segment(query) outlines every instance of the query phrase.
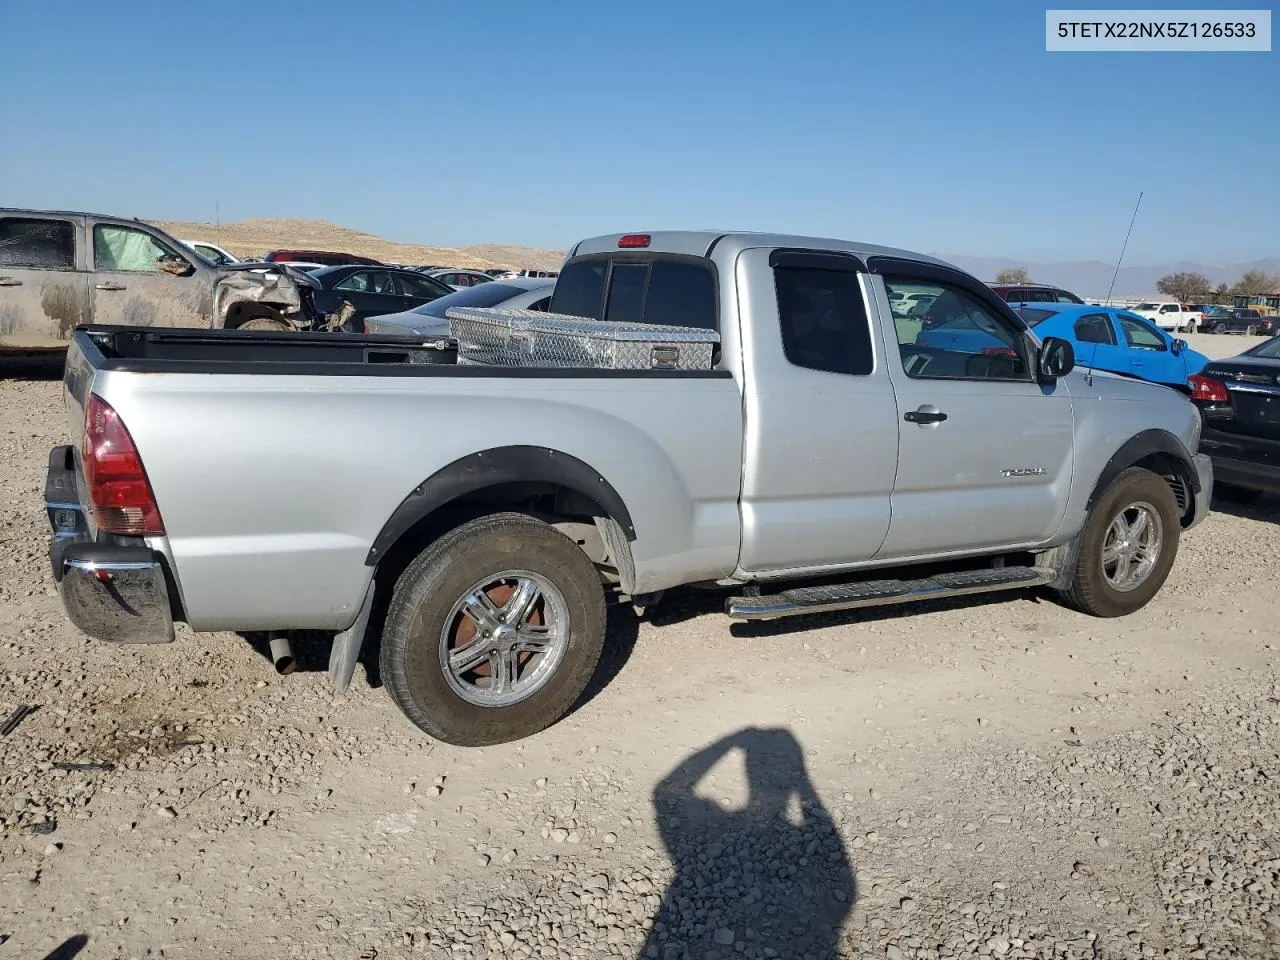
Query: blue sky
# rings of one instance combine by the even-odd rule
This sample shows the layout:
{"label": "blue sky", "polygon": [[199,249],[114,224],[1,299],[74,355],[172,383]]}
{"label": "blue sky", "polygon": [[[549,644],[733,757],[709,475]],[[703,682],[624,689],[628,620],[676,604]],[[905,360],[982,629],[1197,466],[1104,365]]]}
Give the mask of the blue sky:
{"label": "blue sky", "polygon": [[1027,3],[679,2],[432,3],[398,0],[292,5],[9,0],[4,7],[0,85],[5,105],[0,134],[0,204],[84,209],[154,218],[205,220],[276,216],[324,219],[399,240],[454,245],[496,241],[561,248],[585,235],[631,229],[729,227],[840,236],[934,252],[1033,260],[1115,258],[1139,190],[1146,194],[1125,262],[1249,260],[1280,255],[1280,53],[1045,53],[1045,6]]}

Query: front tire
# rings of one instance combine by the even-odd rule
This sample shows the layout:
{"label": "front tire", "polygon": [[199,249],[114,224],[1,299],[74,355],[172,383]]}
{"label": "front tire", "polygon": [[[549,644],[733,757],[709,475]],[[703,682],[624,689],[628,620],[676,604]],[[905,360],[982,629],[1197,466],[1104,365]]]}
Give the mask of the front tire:
{"label": "front tire", "polygon": [[1082,529],[1075,564],[1068,587],[1058,592],[1061,600],[1072,608],[1096,617],[1117,617],[1131,614],[1146,605],[1162,587],[1175,561],[1181,528],[1178,507],[1170,486],[1159,476],[1143,468],[1133,467],[1122,472],[1107,488],[1093,506]]}
{"label": "front tire", "polygon": [[572,707],[592,677],[603,647],[606,617],[603,585],[593,564],[574,542],[550,526],[523,514],[503,513],[474,520],[441,537],[413,561],[396,583],[385,624],[380,653],[380,670],[391,697],[412,723],[437,740],[461,746],[486,746],[525,738],[550,726]]}

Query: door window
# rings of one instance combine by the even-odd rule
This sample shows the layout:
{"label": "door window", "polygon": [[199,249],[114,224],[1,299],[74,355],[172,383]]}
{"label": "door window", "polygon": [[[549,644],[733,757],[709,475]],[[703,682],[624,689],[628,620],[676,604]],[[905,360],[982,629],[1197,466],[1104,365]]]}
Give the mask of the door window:
{"label": "door window", "polygon": [[75,226],[70,221],[12,217],[0,219],[0,266],[56,270],[73,270],[75,266]]}
{"label": "door window", "polygon": [[1028,380],[1029,376],[1022,337],[1012,326],[960,286],[943,283],[921,283],[909,278],[886,276],[884,280],[889,291],[899,284],[928,289],[933,298],[924,312],[918,316],[894,317],[903,369],[909,377],[921,379],[1000,380]]}
{"label": "door window", "polygon": [[171,255],[170,251],[148,233],[139,229],[113,225],[97,224],[93,232],[94,260],[95,271],[154,272],[158,270],[157,262],[160,258]]}
{"label": "door window", "polygon": [[404,274],[397,274],[396,279],[399,284],[401,295],[409,297],[436,299],[452,291],[441,289],[429,281],[425,279]]}
{"label": "door window", "polygon": [[1091,314],[1080,317],[1075,323],[1074,332],[1076,340],[1083,343],[1114,345],[1116,341],[1113,328],[1109,317],[1103,314]]}
{"label": "door window", "polygon": [[357,271],[347,278],[335,285],[335,289],[351,292],[359,292],[375,294],[393,295],[397,293],[393,277],[388,271]]}
{"label": "door window", "polygon": [[1133,348],[1164,352],[1167,348],[1163,337],[1152,328],[1136,319],[1123,316],[1118,316],[1119,321],[1128,345]]}
{"label": "door window", "polygon": [[788,361],[796,366],[826,372],[850,375],[869,375],[874,364],[869,323],[857,275],[854,271],[778,265],[774,269],[774,279],[784,353]]}

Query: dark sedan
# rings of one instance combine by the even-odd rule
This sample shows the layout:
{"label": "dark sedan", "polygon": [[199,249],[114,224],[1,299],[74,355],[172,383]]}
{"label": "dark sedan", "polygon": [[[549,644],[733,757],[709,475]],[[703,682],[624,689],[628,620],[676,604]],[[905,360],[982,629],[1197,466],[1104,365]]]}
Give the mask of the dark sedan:
{"label": "dark sedan", "polygon": [[1214,464],[1215,488],[1229,498],[1249,501],[1265,491],[1280,492],[1280,336],[1268,340],[1235,357],[1212,362],[1199,374],[1189,378],[1194,400],[1202,413],[1204,421],[1200,451],[1210,456]]}
{"label": "dark sedan", "polygon": [[346,319],[345,329],[363,333],[365,317],[406,311],[452,293],[453,289],[446,284],[413,270],[377,266],[347,265],[313,270],[310,275],[318,281],[321,287],[314,295],[315,306],[322,318],[339,312],[344,301],[350,302],[355,312]]}

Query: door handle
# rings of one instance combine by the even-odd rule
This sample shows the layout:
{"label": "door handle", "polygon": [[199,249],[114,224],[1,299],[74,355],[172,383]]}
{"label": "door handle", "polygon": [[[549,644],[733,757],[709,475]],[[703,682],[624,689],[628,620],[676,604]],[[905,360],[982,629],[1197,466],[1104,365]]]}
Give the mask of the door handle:
{"label": "door handle", "polygon": [[949,418],[946,413],[936,410],[918,409],[913,411],[907,411],[903,416],[904,420],[911,423],[924,424],[931,424],[945,421]]}
{"label": "door handle", "polygon": [[95,284],[97,290],[112,291],[122,291],[126,289],[125,285],[118,284],[110,282]]}
{"label": "door handle", "polygon": [[12,277],[0,277],[0,287],[14,287],[22,285],[22,281]]}

